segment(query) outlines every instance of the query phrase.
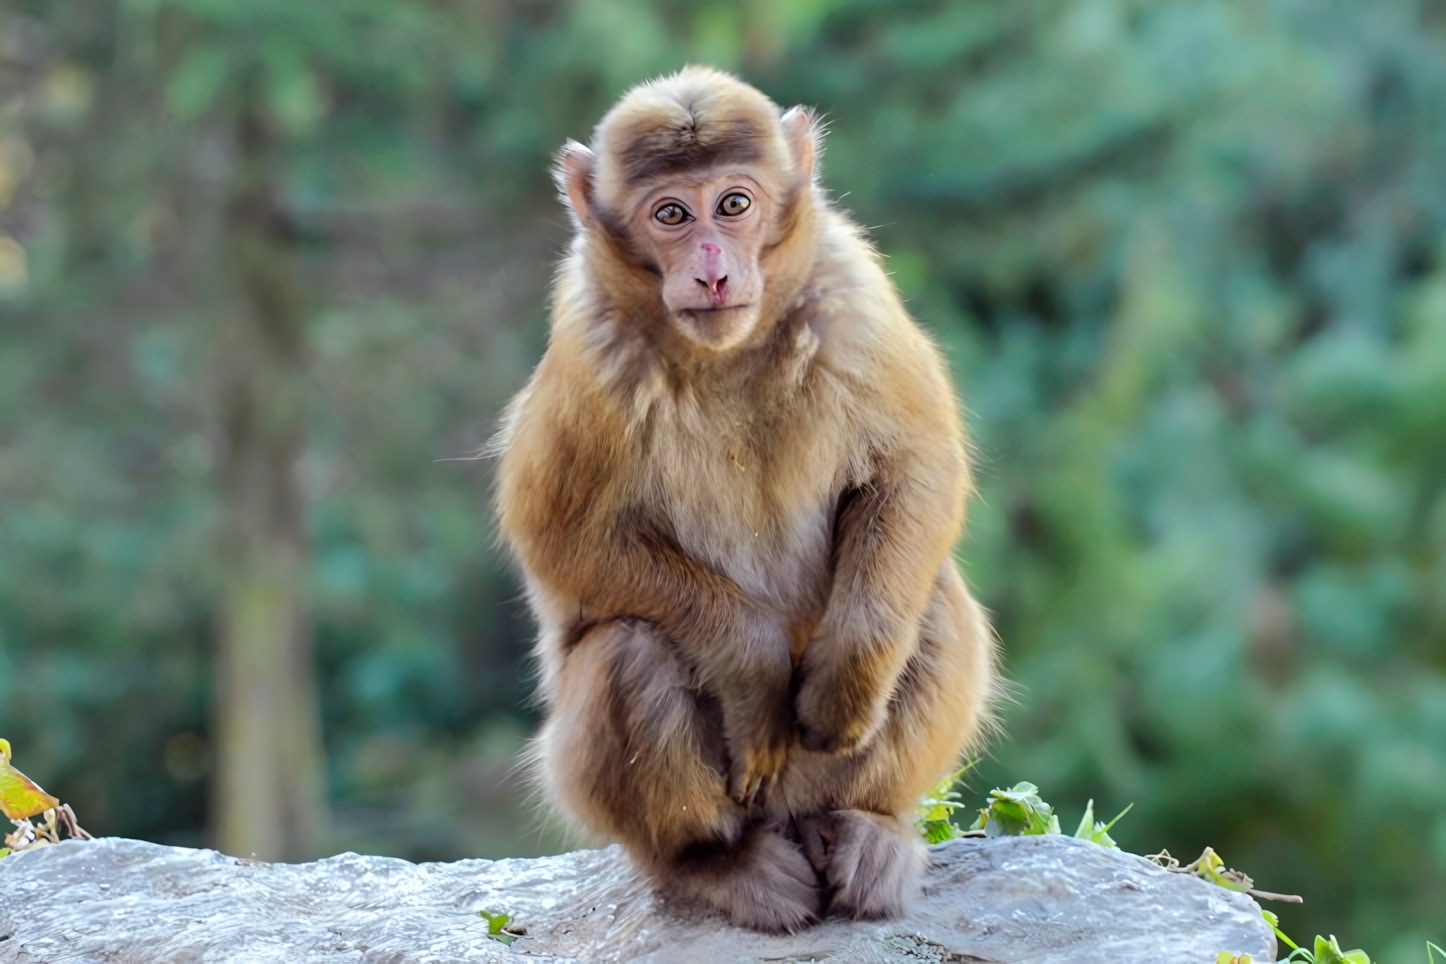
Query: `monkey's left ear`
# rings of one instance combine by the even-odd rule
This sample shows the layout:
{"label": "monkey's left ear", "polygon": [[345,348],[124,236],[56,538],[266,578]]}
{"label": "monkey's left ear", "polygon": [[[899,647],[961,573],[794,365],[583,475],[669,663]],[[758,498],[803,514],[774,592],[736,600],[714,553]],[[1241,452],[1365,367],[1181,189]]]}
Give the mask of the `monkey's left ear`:
{"label": "monkey's left ear", "polygon": [[573,140],[568,140],[559,153],[554,172],[555,181],[580,224],[587,226],[593,225],[595,220],[592,209],[595,156],[589,148]]}
{"label": "monkey's left ear", "polygon": [[818,132],[815,112],[811,107],[795,106],[784,113],[781,122],[793,159],[805,182],[812,182],[818,149]]}

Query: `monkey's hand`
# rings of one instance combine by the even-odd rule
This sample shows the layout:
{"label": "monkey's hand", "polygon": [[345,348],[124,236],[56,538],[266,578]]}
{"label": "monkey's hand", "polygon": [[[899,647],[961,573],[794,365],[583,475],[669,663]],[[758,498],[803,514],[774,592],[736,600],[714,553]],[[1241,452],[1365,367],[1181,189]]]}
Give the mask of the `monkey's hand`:
{"label": "monkey's hand", "polygon": [[763,706],[738,707],[732,713],[725,705],[723,722],[729,758],[728,791],[730,797],[744,806],[764,800],[768,790],[784,766],[793,729],[789,703],[785,689]]}
{"label": "monkey's hand", "polygon": [[886,718],[890,689],[882,685],[875,667],[864,665],[866,660],[840,658],[826,640],[814,640],[805,653],[801,668],[801,682],[795,702],[795,710],[801,745],[812,752],[846,753],[860,748],[881,728]]}

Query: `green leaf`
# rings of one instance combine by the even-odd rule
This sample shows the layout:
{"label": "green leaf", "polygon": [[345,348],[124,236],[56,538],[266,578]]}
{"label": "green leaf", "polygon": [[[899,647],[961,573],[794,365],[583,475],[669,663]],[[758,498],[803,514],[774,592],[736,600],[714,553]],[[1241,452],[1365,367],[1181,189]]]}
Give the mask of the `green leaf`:
{"label": "green leaf", "polygon": [[1442,954],[1444,959],[1446,959],[1446,951],[1439,946],[1427,940],[1428,964],[1435,964],[1435,957],[1433,951]]}
{"label": "green leaf", "polygon": [[1125,807],[1122,811],[1102,827],[1097,827],[1095,833],[1097,837],[1105,834],[1117,824],[1133,807],[1133,802]]}
{"label": "green leaf", "polygon": [[4,858],[4,857],[9,855],[11,851],[8,847],[0,847],[0,858]]}
{"label": "green leaf", "polygon": [[947,819],[925,822],[922,828],[923,834],[927,842],[932,845],[949,841],[958,837],[961,833],[957,826]]}
{"label": "green leaf", "polygon": [[47,793],[22,773],[10,765],[12,751],[8,741],[0,738],[0,812],[12,820],[23,820],[59,806],[61,801]]}

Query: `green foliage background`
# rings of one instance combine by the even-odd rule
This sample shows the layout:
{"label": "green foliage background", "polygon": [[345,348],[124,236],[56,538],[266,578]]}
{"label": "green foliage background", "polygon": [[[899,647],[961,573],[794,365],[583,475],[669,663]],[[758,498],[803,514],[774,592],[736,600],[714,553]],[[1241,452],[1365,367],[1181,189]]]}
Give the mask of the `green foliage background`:
{"label": "green foliage background", "polygon": [[533,852],[559,844],[520,804],[506,769],[529,725],[528,627],[514,578],[493,548],[486,461],[469,460],[543,348],[547,268],[568,230],[546,174],[551,150],[589,127],[629,84],[695,60],[736,70],[782,103],[814,103],[829,116],[825,180],[873,232],[913,310],[948,350],[975,433],[982,493],[960,558],[996,620],[1017,699],[974,789],[1031,780],[1066,813],[1136,807],[1113,832],[1125,849],[1191,856],[1210,843],[1267,889],[1307,895],[1282,923],[1292,933],[1334,932],[1391,960],[1412,958],[1446,913],[1446,3],[1405,0],[756,0],[747,3],[361,0],[9,0],[0,21],[0,694],[0,726],[25,770],[75,805],[92,830],[195,844],[204,840],[216,543],[214,331],[230,302],[217,237],[230,146],[220,115],[240,78],[262,83],[287,133],[288,200],[311,302],[309,445],[302,463],[315,561],[310,579],[337,846],[429,858]]}

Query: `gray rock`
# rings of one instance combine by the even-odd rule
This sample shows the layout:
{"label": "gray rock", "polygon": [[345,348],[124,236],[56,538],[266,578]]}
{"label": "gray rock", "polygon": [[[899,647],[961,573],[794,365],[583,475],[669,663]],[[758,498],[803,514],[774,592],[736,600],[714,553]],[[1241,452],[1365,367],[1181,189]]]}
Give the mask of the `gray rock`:
{"label": "gray rock", "polygon": [[[211,964],[215,962],[285,962],[289,964],[420,964],[424,962],[573,961],[718,962],[970,962],[1212,964],[1221,949],[1251,953],[1256,961],[1274,961],[1275,939],[1252,900],[1195,878],[1165,872],[1144,859],[1062,836],[957,841],[934,848],[924,893],[906,919],[865,924],[831,920],[802,934],[776,939],[733,928],[709,912],[652,894],[615,848],[545,858],[422,864],[349,854],[302,865],[270,864],[116,838],[63,844],[0,859],[0,961],[81,964]],[[527,932],[509,948],[488,938],[481,910],[508,912]]]}

